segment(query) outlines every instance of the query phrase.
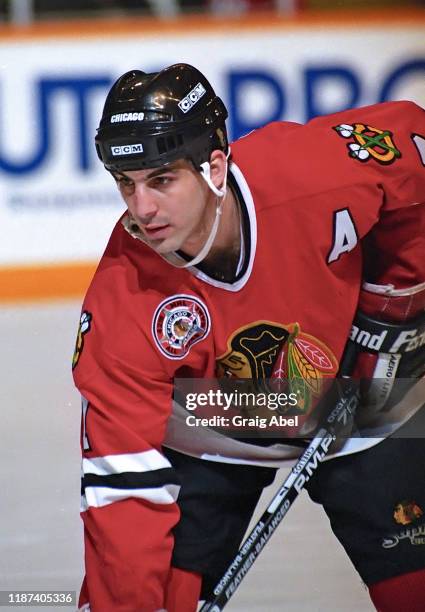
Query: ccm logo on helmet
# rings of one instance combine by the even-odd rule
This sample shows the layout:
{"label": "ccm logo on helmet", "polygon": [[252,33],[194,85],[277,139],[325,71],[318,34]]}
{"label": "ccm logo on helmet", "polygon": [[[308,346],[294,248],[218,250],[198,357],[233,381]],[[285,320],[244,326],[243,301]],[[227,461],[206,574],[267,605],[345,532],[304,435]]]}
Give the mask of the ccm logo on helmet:
{"label": "ccm logo on helmet", "polygon": [[121,113],[112,115],[110,121],[111,123],[120,122],[139,121],[143,121],[144,117],[144,112],[134,112],[130,113]]}
{"label": "ccm logo on helmet", "polygon": [[202,84],[198,83],[178,104],[179,108],[181,109],[183,113],[187,113],[198,101],[206,92],[206,90]]}
{"label": "ccm logo on helmet", "polygon": [[112,156],[116,156],[129,155],[138,154],[143,152],[143,146],[140,142],[139,144],[130,144],[118,146],[111,146],[111,150]]}

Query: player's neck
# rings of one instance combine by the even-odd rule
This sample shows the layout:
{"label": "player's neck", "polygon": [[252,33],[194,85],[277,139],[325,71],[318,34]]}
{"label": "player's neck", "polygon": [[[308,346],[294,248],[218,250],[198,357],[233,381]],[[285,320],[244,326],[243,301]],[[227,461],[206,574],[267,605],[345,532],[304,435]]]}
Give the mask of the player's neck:
{"label": "player's neck", "polygon": [[223,280],[229,281],[235,277],[240,255],[241,241],[241,215],[240,206],[233,191],[229,185],[222,208],[222,213],[219,227],[216,238],[209,254],[202,263],[201,267],[211,276]]}

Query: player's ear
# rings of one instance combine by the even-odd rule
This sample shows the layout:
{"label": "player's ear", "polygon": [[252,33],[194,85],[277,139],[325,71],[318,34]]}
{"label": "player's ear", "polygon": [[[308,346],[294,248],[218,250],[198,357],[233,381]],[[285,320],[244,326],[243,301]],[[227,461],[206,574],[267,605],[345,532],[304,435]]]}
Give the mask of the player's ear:
{"label": "player's ear", "polygon": [[226,171],[227,161],[225,153],[222,151],[217,149],[212,151],[210,158],[210,172],[211,178],[215,186],[219,188],[223,185],[226,175]]}

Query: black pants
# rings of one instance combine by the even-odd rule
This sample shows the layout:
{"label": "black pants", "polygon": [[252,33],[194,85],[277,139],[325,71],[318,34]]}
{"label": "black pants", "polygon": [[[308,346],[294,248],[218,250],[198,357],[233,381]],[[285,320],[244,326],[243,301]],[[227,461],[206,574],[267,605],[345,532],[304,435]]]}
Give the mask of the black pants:
{"label": "black pants", "polygon": [[[305,488],[315,502],[322,504],[330,520],[332,530],[341,543],[364,582],[368,584],[425,567],[425,438],[415,436],[425,432],[425,412],[415,417],[395,436],[384,440],[368,450],[323,462]],[[180,475],[182,486],[178,502],[183,515],[175,529],[174,566],[195,571],[203,575],[203,595],[209,594],[236,554],[262,491],[264,487],[272,483],[276,469],[208,462],[165,449],[165,453]]]}

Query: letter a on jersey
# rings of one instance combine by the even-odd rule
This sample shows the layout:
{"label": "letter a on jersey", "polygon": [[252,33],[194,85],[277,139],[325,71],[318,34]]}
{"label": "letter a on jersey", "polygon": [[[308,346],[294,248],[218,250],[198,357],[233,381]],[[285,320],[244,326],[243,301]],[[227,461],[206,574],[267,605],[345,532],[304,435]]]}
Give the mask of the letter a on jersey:
{"label": "letter a on jersey", "polygon": [[352,218],[348,209],[346,208],[335,212],[333,222],[333,244],[327,259],[327,263],[331,263],[339,259],[340,255],[353,249],[354,249],[357,244],[358,240],[357,232]]}

